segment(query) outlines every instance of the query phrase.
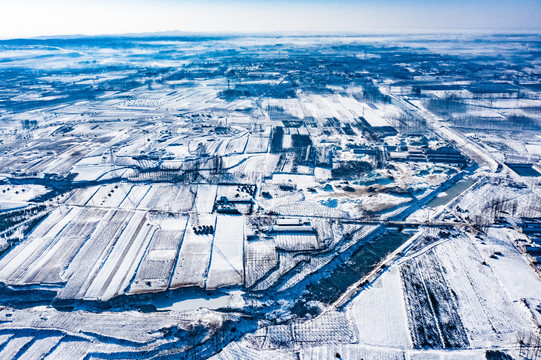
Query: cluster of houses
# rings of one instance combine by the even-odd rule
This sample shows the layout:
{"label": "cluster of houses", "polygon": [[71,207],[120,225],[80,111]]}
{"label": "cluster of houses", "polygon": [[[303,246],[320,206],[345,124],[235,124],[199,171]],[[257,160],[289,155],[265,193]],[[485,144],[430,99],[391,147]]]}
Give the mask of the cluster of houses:
{"label": "cluster of houses", "polygon": [[541,217],[526,217],[522,219],[521,229],[523,233],[528,237],[530,241],[522,245],[522,249],[531,259],[534,264],[541,264]]}

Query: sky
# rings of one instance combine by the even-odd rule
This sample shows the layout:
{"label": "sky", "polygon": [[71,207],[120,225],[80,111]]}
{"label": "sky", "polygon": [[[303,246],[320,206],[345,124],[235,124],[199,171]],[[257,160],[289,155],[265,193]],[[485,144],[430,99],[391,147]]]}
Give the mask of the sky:
{"label": "sky", "polygon": [[174,30],[190,32],[221,33],[377,33],[480,31],[489,32],[541,32],[541,0],[355,0],[182,0],[16,0],[0,0],[0,38],[9,38],[77,34],[94,35],[170,31]]}

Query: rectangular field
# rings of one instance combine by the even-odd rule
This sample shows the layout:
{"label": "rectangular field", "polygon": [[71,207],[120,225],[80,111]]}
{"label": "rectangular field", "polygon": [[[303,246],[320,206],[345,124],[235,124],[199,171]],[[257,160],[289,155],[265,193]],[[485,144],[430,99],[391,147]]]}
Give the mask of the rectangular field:
{"label": "rectangular field", "polygon": [[264,276],[277,265],[278,260],[278,256],[276,252],[274,240],[259,240],[257,241],[247,241],[245,244],[245,267],[244,271],[245,287],[252,287],[256,282]]}
{"label": "rectangular field", "polygon": [[419,272],[417,264],[415,260],[407,262],[401,266],[401,274],[403,283],[406,306],[408,317],[408,323],[412,340],[414,347],[419,348],[427,347],[434,348],[440,348],[443,346],[442,339],[429,297],[425,288],[425,285]]}
{"label": "rectangular field", "polygon": [[182,216],[180,217],[171,217],[164,219],[159,219],[156,224],[158,224],[151,241],[138,269],[134,280],[130,287],[130,293],[157,291],[162,291],[167,289],[169,285],[182,241],[183,240],[188,220],[188,216]]}
{"label": "rectangular field", "polygon": [[212,254],[210,267],[206,284],[206,289],[213,289],[225,286],[241,284],[243,281],[243,262],[244,240],[244,216],[233,216],[221,215],[217,217],[215,238],[212,250]]}
{"label": "rectangular field", "polygon": [[173,289],[183,287],[193,286],[204,287],[208,271],[213,241],[214,241],[214,234],[196,234],[193,228],[201,225],[212,226],[216,229],[216,216],[208,214],[203,215],[197,215],[191,216],[187,227],[177,261],[170,287]]}
{"label": "rectangular field", "polygon": [[469,346],[469,341],[460,316],[457,312],[456,300],[444,276],[444,272],[438,260],[432,250],[415,259],[402,265],[402,278],[404,286],[406,302],[408,303],[408,318],[413,342],[416,347],[438,347],[442,346],[446,348],[465,348]]}
{"label": "rectangular field", "polygon": [[12,284],[24,284],[24,280],[29,270],[37,260],[54,242],[57,237],[64,229],[72,221],[78,217],[82,210],[79,208],[65,209],[67,208],[58,208],[42,221],[30,236],[24,241],[20,243],[0,260],[0,281]]}
{"label": "rectangular field", "polygon": [[106,215],[106,210],[89,209],[83,208],[78,217],[74,219],[55,237],[54,241],[40,257],[33,262],[23,281],[28,284],[50,284],[61,283],[66,280],[63,276],[63,272],[75,255],[83,245],[86,240],[90,237],[96,228],[99,222]]}
{"label": "rectangular field", "polygon": [[59,294],[59,298],[83,298],[88,288],[93,282],[97,274],[120,235],[133,216],[133,212],[119,210],[117,211],[110,210],[103,218],[91,237],[86,241],[65,271],[65,275],[68,279],[66,284]]}
{"label": "rectangular field", "polygon": [[217,190],[217,185],[197,185],[197,194],[195,198],[194,209],[198,214],[212,213],[216,196]]}
{"label": "rectangular field", "polygon": [[249,154],[252,153],[263,153],[267,152],[268,149],[269,139],[268,137],[264,137],[252,135],[249,138],[246,148],[245,153]]}
{"label": "rectangular field", "polygon": [[126,288],[141,258],[150,238],[150,235],[155,229],[147,223],[146,213],[142,212],[135,212],[116,242],[104,263],[86,292],[84,297],[88,299],[99,299],[106,300],[122,293]]}
{"label": "rectangular field", "polygon": [[409,334],[406,318],[406,311],[402,291],[400,274],[396,268],[390,271],[385,273],[378,279],[374,282],[369,291],[362,291],[352,302],[350,313],[357,327],[359,339],[362,344],[373,345],[378,344],[393,347],[410,347]]}

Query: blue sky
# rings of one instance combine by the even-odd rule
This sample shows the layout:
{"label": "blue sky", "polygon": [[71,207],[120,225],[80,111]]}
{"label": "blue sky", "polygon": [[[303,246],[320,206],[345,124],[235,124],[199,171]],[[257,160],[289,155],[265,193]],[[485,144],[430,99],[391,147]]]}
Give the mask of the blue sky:
{"label": "blue sky", "polygon": [[0,38],[24,37],[45,35],[78,34],[107,34],[177,30],[193,32],[311,32],[319,33],[344,32],[366,33],[464,31],[472,30],[493,31],[541,31],[541,0],[458,0],[454,1],[434,0],[356,0],[266,0],[262,1],[238,0],[204,0],[200,1],[186,0],[93,0],[17,0],[0,0]]}

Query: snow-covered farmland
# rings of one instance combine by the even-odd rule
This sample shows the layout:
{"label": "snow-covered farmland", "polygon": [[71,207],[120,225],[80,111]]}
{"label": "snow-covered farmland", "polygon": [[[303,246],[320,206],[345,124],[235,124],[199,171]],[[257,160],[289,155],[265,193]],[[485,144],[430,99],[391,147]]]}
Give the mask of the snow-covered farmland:
{"label": "snow-covered farmland", "polygon": [[361,292],[352,302],[349,312],[357,328],[360,343],[368,345],[385,346],[397,348],[409,347],[411,343],[407,326],[406,311],[402,291],[400,274],[395,267],[375,281],[371,286],[369,290]]}
{"label": "snow-covered farmland", "polygon": [[274,236],[276,247],[281,250],[290,251],[300,251],[313,250],[319,248],[318,240],[316,234],[312,232],[297,232],[293,230],[289,232],[283,232],[279,233]]}
{"label": "snow-covered farmland", "polygon": [[277,265],[278,257],[276,250],[276,246],[273,240],[265,240],[250,240],[245,242],[245,265],[244,272],[245,286],[251,287]]}
{"label": "snow-covered farmland", "polygon": [[217,186],[213,185],[197,185],[197,194],[195,199],[194,208],[198,213],[203,214],[211,213],[214,208],[215,197],[216,199]]}
{"label": "snow-covered farmland", "polygon": [[245,153],[249,154],[254,153],[263,153],[267,152],[269,140],[269,139],[270,138],[261,136],[252,135],[249,137],[248,144],[247,142]]}
{"label": "snow-covered farmland", "polygon": [[38,185],[0,185],[0,211],[4,211],[12,209],[24,207],[30,201],[40,196],[45,194],[48,190],[44,186]]}
{"label": "snow-covered farmland", "polygon": [[171,288],[175,288],[191,286],[198,286],[203,288],[205,284],[210,264],[211,256],[215,234],[214,233],[206,234],[200,234],[195,232],[194,228],[201,226],[212,226],[216,230],[216,215],[211,215],[202,214],[191,216],[188,223],[171,282]]}
{"label": "snow-covered farmland", "polygon": [[144,257],[139,265],[133,282],[130,286],[130,293],[166,290],[169,286],[179,250],[184,238],[185,230],[187,225],[188,217],[184,216],[182,217],[170,217],[163,219],[159,217],[155,219],[150,218],[149,222],[157,227],[147,248]]}
{"label": "snow-covered farmland", "polygon": [[404,34],[389,36],[324,36],[234,37],[162,36],[9,40],[0,47],[0,359],[95,359],[128,358],[238,359],[399,359],[424,360],[537,358],[541,324],[540,239],[540,132],[539,35]]}
{"label": "snow-covered farmland", "polygon": [[244,240],[244,218],[241,216],[232,216],[223,215],[217,216],[216,225],[216,231],[213,244],[211,262],[206,283],[206,289],[214,289],[218,287],[241,284],[243,281],[243,262]]}

